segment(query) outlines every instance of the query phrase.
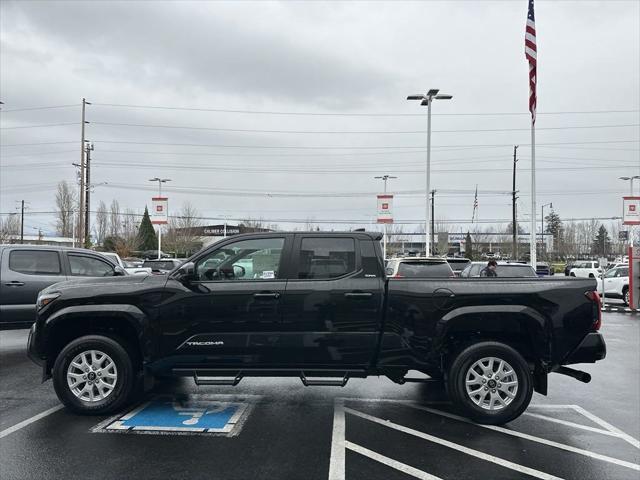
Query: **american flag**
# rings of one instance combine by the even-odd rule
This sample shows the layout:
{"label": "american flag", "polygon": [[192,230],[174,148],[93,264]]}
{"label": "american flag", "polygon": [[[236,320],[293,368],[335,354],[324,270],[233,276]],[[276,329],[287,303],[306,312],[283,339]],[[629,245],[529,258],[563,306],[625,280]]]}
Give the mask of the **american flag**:
{"label": "american flag", "polygon": [[535,25],[534,6],[534,0],[529,0],[528,7],[528,12],[525,37],[525,55],[529,63],[529,82],[530,88],[529,105],[529,109],[531,113],[532,121],[535,125],[537,96],[536,92],[537,74],[537,50]]}

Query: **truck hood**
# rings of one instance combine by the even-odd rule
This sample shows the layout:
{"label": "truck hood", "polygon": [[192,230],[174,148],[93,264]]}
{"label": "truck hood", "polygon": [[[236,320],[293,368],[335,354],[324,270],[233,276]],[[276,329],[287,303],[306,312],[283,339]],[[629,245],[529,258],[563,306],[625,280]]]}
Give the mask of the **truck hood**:
{"label": "truck hood", "polygon": [[139,275],[130,275],[119,277],[103,277],[77,278],[56,283],[44,289],[41,293],[62,292],[78,289],[91,289],[98,293],[109,291],[110,292],[121,292],[136,288],[136,286],[143,283],[148,284],[154,283],[160,286],[166,282],[167,276],[161,276],[151,275],[147,276]]}

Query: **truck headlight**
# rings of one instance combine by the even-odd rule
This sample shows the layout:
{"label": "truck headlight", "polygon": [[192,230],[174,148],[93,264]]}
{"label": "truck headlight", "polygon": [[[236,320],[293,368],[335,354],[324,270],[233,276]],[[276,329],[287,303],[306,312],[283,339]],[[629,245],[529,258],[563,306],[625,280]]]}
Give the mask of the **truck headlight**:
{"label": "truck headlight", "polygon": [[42,294],[38,296],[36,304],[36,308],[38,311],[48,305],[61,295],[60,294],[59,292],[51,292],[53,293]]}

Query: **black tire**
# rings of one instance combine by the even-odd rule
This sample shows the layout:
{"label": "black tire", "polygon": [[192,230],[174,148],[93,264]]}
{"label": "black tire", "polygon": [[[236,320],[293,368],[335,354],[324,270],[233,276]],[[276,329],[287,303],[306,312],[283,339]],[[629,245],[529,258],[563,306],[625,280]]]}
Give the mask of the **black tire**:
{"label": "black tire", "polygon": [[630,296],[629,289],[628,287],[624,287],[623,290],[623,301],[625,306],[629,306],[630,304]]}
{"label": "black tire", "polygon": [[569,276],[574,277],[576,276],[575,273],[571,272],[569,275]]}
{"label": "black tire", "polygon": [[589,276],[589,278],[595,278],[594,274],[590,273]]}
{"label": "black tire", "polygon": [[[114,338],[98,335],[90,335],[77,338],[65,346],[56,359],[52,372],[54,388],[59,399],[66,407],[76,413],[88,415],[101,415],[111,413],[125,406],[134,396],[136,384],[136,374],[131,356],[127,352],[124,342]],[[76,356],[87,350],[97,350],[109,356],[113,361],[117,370],[117,376],[115,380],[113,390],[101,400],[94,401],[82,400],[73,393],[67,381],[67,373],[69,366]]]}
{"label": "black tire", "polygon": [[[461,351],[455,358],[449,369],[447,379],[447,388],[450,398],[463,415],[468,417],[474,421],[483,424],[500,425],[515,419],[525,411],[531,400],[533,392],[533,381],[530,369],[526,361],[514,348],[502,343],[491,341],[485,341],[470,346]],[[496,410],[490,410],[475,403],[467,392],[466,387],[466,378],[470,369],[476,361],[490,357],[494,357],[507,363],[511,366],[518,383],[514,398],[506,405]],[[499,395],[505,395],[498,392]]]}

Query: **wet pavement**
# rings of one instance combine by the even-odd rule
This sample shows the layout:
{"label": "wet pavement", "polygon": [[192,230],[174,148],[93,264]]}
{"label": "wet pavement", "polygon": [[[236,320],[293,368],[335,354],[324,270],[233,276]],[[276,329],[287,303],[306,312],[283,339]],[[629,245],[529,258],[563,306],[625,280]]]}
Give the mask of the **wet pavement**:
{"label": "wet pavement", "polygon": [[[536,394],[525,415],[503,427],[478,426],[460,417],[452,410],[441,389],[422,384],[396,385],[385,378],[353,379],[344,387],[303,387],[298,379],[245,379],[236,387],[196,387],[187,379],[169,380],[158,385],[144,401],[112,417],[80,417],[60,407],[50,382],[40,383],[40,369],[25,357],[27,330],[0,331],[0,479],[162,479],[166,478],[213,479],[423,479],[499,478],[640,479],[640,316],[613,312],[604,314],[603,331],[608,348],[607,358],[598,364],[577,366],[593,375],[590,385],[559,375],[550,375],[548,397]],[[158,424],[169,425],[169,429],[158,429]]]}

